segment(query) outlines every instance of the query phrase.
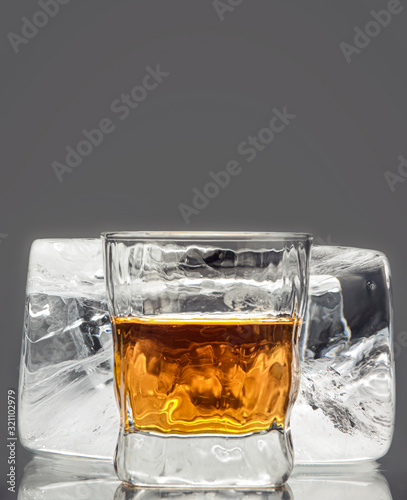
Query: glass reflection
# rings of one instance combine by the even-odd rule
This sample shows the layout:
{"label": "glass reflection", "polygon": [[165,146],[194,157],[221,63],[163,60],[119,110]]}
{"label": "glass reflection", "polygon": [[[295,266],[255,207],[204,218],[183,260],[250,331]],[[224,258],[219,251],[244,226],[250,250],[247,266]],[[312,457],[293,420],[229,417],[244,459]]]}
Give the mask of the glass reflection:
{"label": "glass reflection", "polygon": [[194,491],[160,489],[142,489],[127,487],[119,482],[115,474],[112,464],[106,461],[72,458],[34,456],[25,468],[18,495],[18,500],[157,500],[163,499],[174,500],[324,500],[392,500],[388,484],[382,474],[377,469],[378,463],[371,463],[336,466],[308,466],[296,467],[287,485],[283,488],[276,490],[248,491],[223,490],[215,491],[198,490]]}
{"label": "glass reflection", "polygon": [[295,500],[380,500],[392,500],[392,498],[388,484],[385,478],[378,470],[379,464],[376,462],[359,463],[338,465],[312,466],[297,466],[289,480],[289,484],[293,493]]}
{"label": "glass reflection", "polygon": [[19,489],[18,500],[113,500],[116,490],[120,484],[112,464],[106,461],[54,456],[34,456],[24,469],[23,477]]}
{"label": "glass reflection", "polygon": [[160,489],[139,489],[128,487],[122,485],[117,489],[114,500],[198,500],[293,500],[294,498],[288,485],[274,490],[250,491],[239,491],[230,489],[224,490],[198,490],[192,491]]}

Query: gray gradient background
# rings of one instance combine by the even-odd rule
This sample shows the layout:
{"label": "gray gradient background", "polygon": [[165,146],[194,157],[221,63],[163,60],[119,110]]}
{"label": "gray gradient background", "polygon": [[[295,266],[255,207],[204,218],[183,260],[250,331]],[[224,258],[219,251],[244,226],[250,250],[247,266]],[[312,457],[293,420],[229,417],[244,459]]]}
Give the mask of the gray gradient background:
{"label": "gray gradient background", "polygon": [[[36,238],[97,236],[103,230],[205,229],[313,232],[318,241],[377,249],[386,253],[392,266],[396,339],[406,329],[406,233],[407,183],[399,183],[392,194],[383,175],[386,170],[397,172],[398,155],[407,156],[406,130],[407,126],[407,7],[348,64],[339,47],[339,42],[353,42],[353,26],[363,27],[371,18],[369,11],[386,7],[386,1],[244,1],[220,21],[211,1],[71,1],[16,55],[6,36],[11,31],[21,33],[22,15],[31,18],[38,9],[37,2],[26,0],[2,0],[0,10],[1,107],[0,112],[1,163],[0,232],[9,236],[0,240],[0,280],[2,331],[0,417],[0,492],[6,489],[6,390],[17,387],[27,262],[31,242]],[[388,455],[380,461],[395,500],[407,498],[407,470],[405,457],[407,409],[406,399],[407,347],[402,347],[397,362],[398,392],[397,421],[394,443]],[[77,145],[83,128],[94,128],[102,117],[112,117],[117,128],[60,184],[51,167],[52,160],[64,161],[66,145]],[[238,159],[244,170],[187,226],[178,209],[179,202],[191,204],[193,188],[201,189],[210,180],[208,172],[220,170],[232,159]],[[158,64],[171,75],[123,122],[110,112],[111,101],[141,82],[146,66]],[[250,164],[235,151],[239,143],[268,124],[274,107],[284,106],[298,117]],[[19,480],[29,453],[19,448]]]}

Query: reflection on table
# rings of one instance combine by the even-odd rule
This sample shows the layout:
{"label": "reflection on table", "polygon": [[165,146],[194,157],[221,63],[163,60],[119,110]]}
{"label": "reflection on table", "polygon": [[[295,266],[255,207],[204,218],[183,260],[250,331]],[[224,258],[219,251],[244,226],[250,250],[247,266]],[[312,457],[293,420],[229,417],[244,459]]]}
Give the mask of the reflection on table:
{"label": "reflection on table", "polygon": [[366,462],[357,464],[314,466],[297,466],[294,471],[288,482],[292,491],[293,498],[296,500],[392,500],[391,493],[387,482],[383,475],[378,471],[379,464],[376,462]]}
{"label": "reflection on table", "polygon": [[286,486],[277,490],[245,491],[226,490],[212,491],[199,490],[193,491],[158,489],[145,489],[131,488],[121,484],[116,477],[112,464],[104,461],[73,458],[35,456],[26,466],[18,494],[18,500],[151,500],[159,499],[178,500],[311,500],[393,500],[386,480],[377,469],[378,463],[372,463],[336,466],[305,466],[296,468]]}
{"label": "reflection on table", "polygon": [[53,455],[35,456],[25,467],[18,494],[18,500],[113,500],[116,490],[121,483],[117,478],[112,464],[106,461],[64,457]]}

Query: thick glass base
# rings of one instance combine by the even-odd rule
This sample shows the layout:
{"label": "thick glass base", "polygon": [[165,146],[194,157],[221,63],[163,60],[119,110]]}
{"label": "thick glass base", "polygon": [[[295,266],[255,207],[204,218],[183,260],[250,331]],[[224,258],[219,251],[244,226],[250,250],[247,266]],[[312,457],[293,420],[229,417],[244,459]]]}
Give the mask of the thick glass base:
{"label": "thick glass base", "polygon": [[191,489],[196,488],[210,489],[237,488],[243,489],[276,487],[282,485],[288,478],[293,468],[293,451],[290,431],[270,430],[272,431],[242,436],[218,436],[214,435],[188,436],[162,436],[142,432],[130,433],[120,433],[116,450],[115,463],[116,472],[121,480],[140,487],[176,488],[186,486]]}

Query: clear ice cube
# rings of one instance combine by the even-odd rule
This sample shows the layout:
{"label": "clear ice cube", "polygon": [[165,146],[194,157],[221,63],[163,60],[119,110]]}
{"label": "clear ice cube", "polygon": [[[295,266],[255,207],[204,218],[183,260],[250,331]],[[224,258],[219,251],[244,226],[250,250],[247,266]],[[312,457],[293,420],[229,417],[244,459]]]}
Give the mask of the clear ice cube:
{"label": "clear ice cube", "polygon": [[392,348],[392,320],[389,264],[385,256],[380,252],[343,247],[315,246],[312,251],[308,313],[301,335],[300,349],[301,381],[299,396],[293,410],[291,423],[296,459],[296,463],[326,463],[378,459],[386,453],[391,443],[394,425],[395,401],[395,384]]}
{"label": "clear ice cube", "polygon": [[21,442],[26,448],[35,451],[46,451],[71,455],[111,458],[116,444],[119,422],[113,387],[112,337],[110,321],[105,300],[105,290],[102,269],[102,250],[99,240],[68,239],[64,240],[38,240],[33,244],[30,256],[20,376],[19,403],[19,431]]}

